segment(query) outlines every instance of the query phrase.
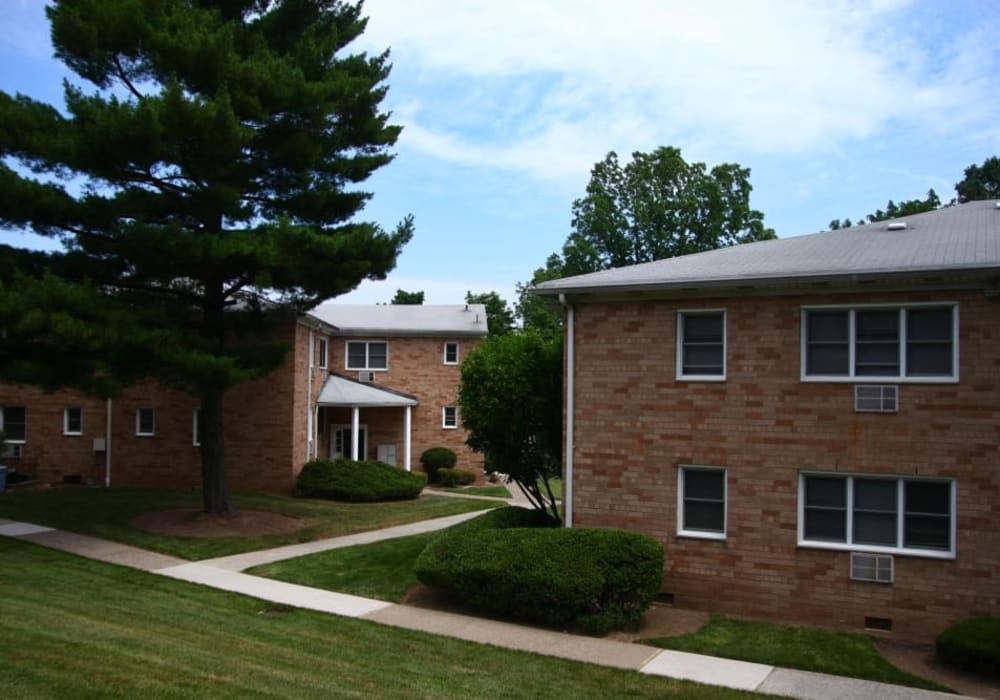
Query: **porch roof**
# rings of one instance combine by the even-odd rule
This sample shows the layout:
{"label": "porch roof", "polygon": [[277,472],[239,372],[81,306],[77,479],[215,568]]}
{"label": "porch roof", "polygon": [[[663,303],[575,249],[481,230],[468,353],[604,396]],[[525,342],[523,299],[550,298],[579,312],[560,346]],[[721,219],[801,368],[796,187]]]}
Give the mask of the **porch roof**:
{"label": "porch roof", "polygon": [[326,381],[317,400],[317,405],[322,406],[402,407],[419,405],[415,397],[393,390],[372,385],[337,375],[331,374]]}

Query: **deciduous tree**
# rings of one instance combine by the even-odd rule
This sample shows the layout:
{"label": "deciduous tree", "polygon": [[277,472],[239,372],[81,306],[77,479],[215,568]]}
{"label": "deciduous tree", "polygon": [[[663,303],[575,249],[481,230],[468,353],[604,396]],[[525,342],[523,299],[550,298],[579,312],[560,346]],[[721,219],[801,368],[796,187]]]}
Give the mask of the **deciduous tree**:
{"label": "deciduous tree", "polygon": [[959,202],[1000,198],[1000,158],[993,156],[985,160],[981,166],[971,165],[964,170],[964,179],[955,185],[958,196]]}
{"label": "deciduous tree", "polygon": [[322,301],[353,289],[363,279],[383,279],[413,231],[408,216],[392,233],[355,218],[371,195],[357,188],[375,170],[387,164],[400,130],[381,109],[390,67],[387,52],[373,56],[348,50],[365,28],[360,5],[331,0],[57,0],[47,9],[56,56],[90,87],[66,83],[64,111],[22,95],[0,95],[0,223],[64,241],[65,250],[0,265],[7,291],[31,289],[21,297],[35,308],[8,309],[0,325],[10,329],[21,360],[3,368],[7,379],[19,366],[27,379],[40,368],[23,354],[44,346],[52,364],[59,348],[31,335],[49,322],[58,324],[55,333],[91,339],[93,366],[82,361],[74,383],[86,385],[102,374],[147,375],[200,396],[205,510],[223,513],[231,508],[225,476],[223,398],[227,388],[270,371],[281,362],[285,350],[269,339],[268,317],[289,318]]}
{"label": "deciduous tree", "polygon": [[423,291],[409,292],[398,288],[390,304],[395,305],[421,305],[424,303],[425,295]]}
{"label": "deciduous tree", "polygon": [[486,308],[488,328],[488,332],[490,336],[503,335],[512,331],[515,326],[515,317],[507,302],[494,291],[484,293],[474,294],[468,290],[464,300],[468,304],[483,304]]}

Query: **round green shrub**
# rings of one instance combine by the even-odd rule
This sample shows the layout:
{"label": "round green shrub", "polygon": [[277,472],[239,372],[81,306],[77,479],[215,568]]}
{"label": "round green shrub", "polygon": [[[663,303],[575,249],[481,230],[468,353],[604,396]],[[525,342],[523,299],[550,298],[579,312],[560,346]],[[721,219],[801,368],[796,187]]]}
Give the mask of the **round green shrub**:
{"label": "round green shrub", "polygon": [[420,455],[420,461],[428,478],[431,483],[438,483],[437,471],[441,469],[450,469],[454,468],[457,461],[457,454],[452,450],[445,447],[434,447],[426,450]]}
{"label": "round green shrub", "polygon": [[334,461],[321,459],[306,463],[298,475],[297,484],[300,493],[305,496],[352,502],[370,502],[414,499],[419,496],[426,483],[425,475],[410,472],[375,461],[353,461],[342,458]]}
{"label": "round green shrub", "polygon": [[482,610],[559,627],[575,627],[591,634],[604,634],[611,630],[637,626],[661,586],[664,557],[662,545],[651,537],[615,530],[538,528],[539,514],[528,516],[510,512],[526,509],[502,509],[447,530],[429,543],[414,565],[417,577],[424,584],[446,592]]}
{"label": "round green shrub", "polygon": [[942,632],[936,639],[936,649],[938,657],[947,664],[968,670],[994,676],[1000,676],[1000,617],[981,617],[960,621]]}
{"label": "round green shrub", "polygon": [[474,471],[456,468],[454,469],[443,468],[437,470],[437,480],[442,486],[449,487],[453,487],[475,483],[476,475]]}

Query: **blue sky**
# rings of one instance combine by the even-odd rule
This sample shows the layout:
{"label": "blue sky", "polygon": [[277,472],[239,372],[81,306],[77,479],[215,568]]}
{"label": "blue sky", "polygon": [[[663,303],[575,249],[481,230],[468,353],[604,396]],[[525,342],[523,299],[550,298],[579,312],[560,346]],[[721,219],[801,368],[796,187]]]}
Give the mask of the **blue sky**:
{"label": "blue sky", "polygon": [[[393,66],[386,106],[405,129],[395,149],[398,158],[366,183],[375,196],[362,216],[390,228],[409,212],[416,217],[416,234],[386,282],[367,283],[338,301],[361,303],[387,301],[397,288],[425,291],[428,303],[460,303],[466,291],[497,291],[513,303],[515,286],[561,246],[570,230],[572,201],[583,195],[591,167],[612,149],[622,156],[667,145],[679,147],[688,161],[735,162],[752,170],[752,203],[781,237],[822,230],[832,218],[857,218],[895,200],[922,198],[931,186],[947,201],[965,168],[1000,152],[1000,5],[993,0],[675,0],[504,0],[367,0],[369,27],[355,48],[374,52],[390,47]],[[0,39],[0,90],[22,93],[61,106],[63,68],[53,57],[41,0],[3,0],[5,28]],[[0,232],[0,243],[28,244],[23,235]]]}

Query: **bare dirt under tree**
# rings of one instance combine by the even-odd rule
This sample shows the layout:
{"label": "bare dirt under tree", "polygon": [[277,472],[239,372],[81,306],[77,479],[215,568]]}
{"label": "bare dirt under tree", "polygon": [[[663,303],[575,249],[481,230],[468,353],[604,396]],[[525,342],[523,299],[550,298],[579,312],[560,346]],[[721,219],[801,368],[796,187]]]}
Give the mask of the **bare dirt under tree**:
{"label": "bare dirt under tree", "polygon": [[[306,524],[302,520],[268,511],[256,510],[243,510],[227,514],[208,514],[198,508],[184,508],[145,513],[133,519],[132,524],[141,530],[169,536],[202,537],[255,536],[293,532]],[[1000,685],[994,680],[954,670],[939,663],[935,658],[933,645],[889,639],[878,639],[875,644],[883,656],[899,668],[942,683],[961,693],[988,700],[1000,700]],[[673,636],[696,631],[709,620],[709,613],[654,604],[646,614],[641,628],[637,631],[612,633],[609,638],[630,641],[663,636]],[[403,604],[465,614],[477,613],[418,583],[406,593]]]}

